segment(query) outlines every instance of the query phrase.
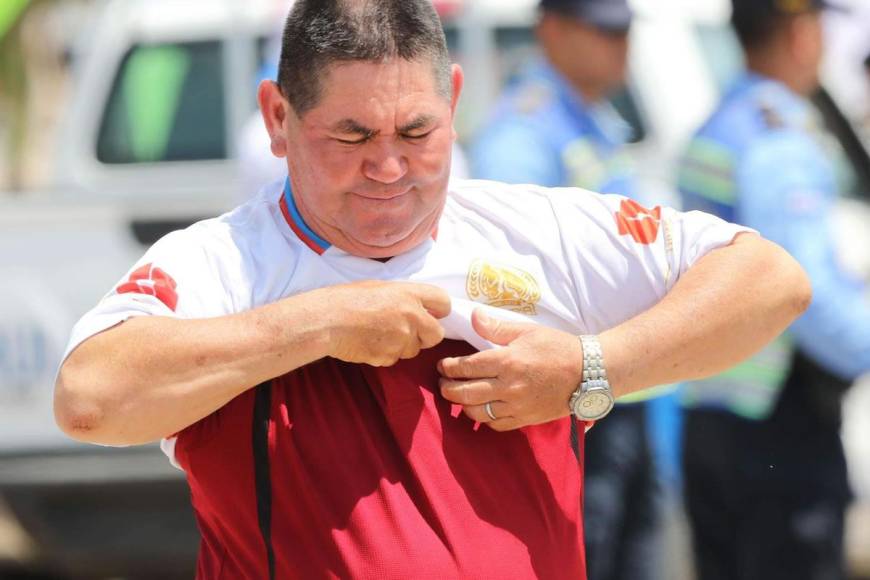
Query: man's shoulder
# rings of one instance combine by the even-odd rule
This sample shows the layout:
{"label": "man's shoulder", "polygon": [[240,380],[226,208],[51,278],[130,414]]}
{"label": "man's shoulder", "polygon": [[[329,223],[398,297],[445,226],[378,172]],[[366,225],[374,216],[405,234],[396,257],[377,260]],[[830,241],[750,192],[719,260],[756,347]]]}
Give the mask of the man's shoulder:
{"label": "man's shoulder", "polygon": [[533,184],[515,184],[494,180],[472,179],[459,179],[451,182],[447,200],[477,207],[483,207],[504,205],[515,208],[518,201],[524,204],[537,204],[546,203],[552,193],[553,189]]}
{"label": "man's shoulder", "polygon": [[709,118],[694,137],[709,142],[719,142],[723,147],[738,148],[745,142],[764,132],[765,129],[758,99],[754,95],[744,94],[721,101]]}
{"label": "man's shoulder", "polygon": [[720,125],[724,130],[730,125],[732,130],[736,129],[739,133],[748,133],[750,137],[762,138],[769,134],[784,134],[788,135],[809,133],[814,128],[815,120],[810,104],[802,97],[793,93],[778,83],[768,81],[757,83],[733,98],[724,102],[719,111]]}
{"label": "man's shoulder", "polygon": [[739,145],[739,156],[742,164],[753,158],[783,156],[781,161],[787,163],[793,159],[811,161],[811,157],[818,155],[822,156],[816,137],[820,129],[809,102],[775,82],[758,83],[751,91],[747,91],[729,107],[725,108],[717,123],[718,134],[725,143],[730,139],[724,136],[729,130]]}
{"label": "man's shoulder", "polygon": [[248,243],[269,229],[274,220],[271,220],[273,203],[261,197],[257,197],[219,216],[202,220],[193,224],[183,231],[184,235],[178,237],[190,243],[205,246],[217,244],[242,246]]}
{"label": "man's shoulder", "polygon": [[591,207],[597,205],[604,196],[600,194],[582,189],[561,187],[554,188],[531,184],[511,184],[498,181],[482,180],[457,180],[451,186],[448,198],[448,210],[453,213],[479,217],[486,220],[508,225],[531,226],[533,222],[546,223],[553,220],[560,204],[569,199],[572,205],[583,207],[587,205]]}
{"label": "man's shoulder", "polygon": [[268,263],[268,256],[279,251],[286,258],[288,253],[292,253],[295,247],[290,236],[281,229],[281,212],[279,204],[280,194],[270,188],[265,188],[260,193],[241,205],[219,216],[197,222],[185,229],[173,232],[157,242],[171,251],[204,257],[213,263],[239,266],[253,260],[260,264]]}
{"label": "man's shoulder", "polygon": [[516,87],[510,97],[511,111],[519,115],[531,117],[543,113],[547,112],[554,107],[557,102],[557,94],[555,88],[549,83],[539,79],[532,79],[523,82]]}
{"label": "man's shoulder", "polygon": [[722,101],[690,142],[689,151],[702,153],[706,161],[715,160],[729,166],[740,163],[749,152],[759,149],[778,148],[782,142],[803,141],[809,134],[808,125],[800,120],[807,117],[807,111],[797,97],[789,94],[773,83],[757,83],[742,89],[734,91]]}
{"label": "man's shoulder", "polygon": [[567,116],[560,93],[560,89],[553,79],[539,71],[531,71],[520,77],[506,90],[496,107],[493,118],[496,123],[514,123],[526,125],[530,124],[541,129],[540,124],[550,125]]}

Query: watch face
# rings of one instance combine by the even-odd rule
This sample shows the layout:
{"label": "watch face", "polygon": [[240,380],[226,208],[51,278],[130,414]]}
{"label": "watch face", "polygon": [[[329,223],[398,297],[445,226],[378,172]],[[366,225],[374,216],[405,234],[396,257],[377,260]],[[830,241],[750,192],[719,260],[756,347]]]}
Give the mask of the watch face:
{"label": "watch face", "polygon": [[609,411],[613,404],[613,399],[605,392],[588,391],[579,398],[574,407],[575,415],[584,419],[594,420],[603,417]]}

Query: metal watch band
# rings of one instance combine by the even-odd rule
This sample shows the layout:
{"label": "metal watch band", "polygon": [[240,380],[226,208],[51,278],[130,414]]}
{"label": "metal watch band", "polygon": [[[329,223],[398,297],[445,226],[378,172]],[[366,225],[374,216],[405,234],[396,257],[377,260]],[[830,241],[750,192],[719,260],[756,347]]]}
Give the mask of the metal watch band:
{"label": "metal watch band", "polygon": [[586,388],[595,387],[599,387],[610,388],[604,363],[603,354],[600,342],[597,336],[593,335],[580,335],[580,339],[583,351],[583,366],[582,383]]}

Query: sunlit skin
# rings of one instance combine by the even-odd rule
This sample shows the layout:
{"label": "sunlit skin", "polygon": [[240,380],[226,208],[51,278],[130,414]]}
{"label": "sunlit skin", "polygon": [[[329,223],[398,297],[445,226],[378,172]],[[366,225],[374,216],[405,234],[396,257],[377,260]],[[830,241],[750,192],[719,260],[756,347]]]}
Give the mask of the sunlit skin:
{"label": "sunlit skin", "polygon": [[452,69],[453,90],[450,98],[437,92],[433,68],[429,60],[410,61],[396,58],[383,62],[340,62],[329,67],[323,77],[321,99],[299,118],[274,83],[267,81],[260,85],[259,101],[275,155],[286,158],[295,201],[306,224],[322,238],[348,253],[365,258],[387,258],[403,253],[428,240],[437,225],[446,201],[452,146],[456,135],[452,122],[463,79],[461,69],[455,64]]}
{"label": "sunlit skin", "polygon": [[582,95],[588,101],[592,103],[598,102],[624,86],[626,74],[629,44],[629,30],[617,31],[603,31],[577,18],[550,12],[544,12],[537,27],[536,32],[543,50],[550,62]]}
{"label": "sunlit skin", "polygon": [[809,96],[819,88],[819,71],[824,51],[824,39],[822,19],[819,10],[801,14],[785,19],[781,25],[775,28],[768,41],[748,50],[746,56],[749,69],[765,76],[778,80],[800,95]]}

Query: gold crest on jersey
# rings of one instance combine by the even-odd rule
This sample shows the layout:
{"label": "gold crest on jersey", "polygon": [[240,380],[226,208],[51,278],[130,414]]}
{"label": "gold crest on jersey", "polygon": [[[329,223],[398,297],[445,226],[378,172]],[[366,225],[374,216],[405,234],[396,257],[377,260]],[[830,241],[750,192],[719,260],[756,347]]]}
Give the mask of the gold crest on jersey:
{"label": "gold crest on jersey", "polygon": [[518,268],[477,259],[472,262],[467,275],[466,290],[469,297],[474,301],[528,315],[536,315],[536,305],[541,297],[540,286],[531,274]]}

